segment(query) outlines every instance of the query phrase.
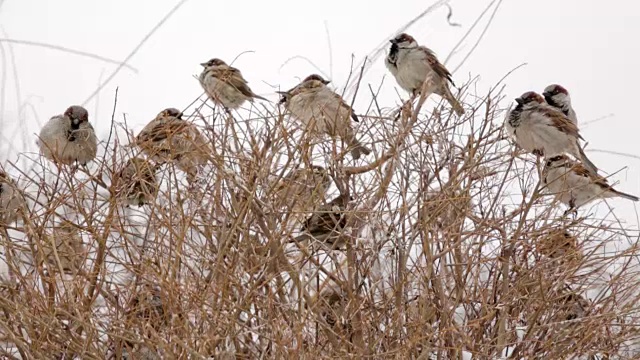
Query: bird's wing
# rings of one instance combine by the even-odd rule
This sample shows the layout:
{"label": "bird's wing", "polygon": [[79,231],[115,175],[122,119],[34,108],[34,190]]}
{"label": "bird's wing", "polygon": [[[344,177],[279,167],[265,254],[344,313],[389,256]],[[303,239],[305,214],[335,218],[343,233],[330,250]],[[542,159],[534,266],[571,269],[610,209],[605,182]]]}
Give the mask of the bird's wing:
{"label": "bird's wing", "polygon": [[554,127],[566,134],[572,137],[576,138],[583,139],[579,133],[577,125],[570,121],[561,111],[556,109],[549,106],[540,106],[539,109],[541,111],[542,115],[549,119],[550,123],[549,125]]}
{"label": "bird's wing", "polygon": [[154,119],[140,132],[137,138],[141,142],[159,142],[168,138],[182,131],[190,125],[186,121],[175,118]]}
{"label": "bird's wing", "polygon": [[437,58],[435,53],[427,47],[422,46],[418,48],[425,53],[425,57],[427,61],[431,67],[441,78],[446,79],[453,85],[455,86],[451,74],[448,70]]}
{"label": "bird's wing", "polygon": [[352,120],[356,122],[359,122],[359,120],[351,106],[347,104],[345,100],[338,94],[334,92],[329,89],[326,90],[329,90],[333,95],[333,96],[337,98],[339,102],[341,107],[345,108],[350,114]]}
{"label": "bird's wing", "polygon": [[321,207],[305,221],[301,230],[313,234],[323,234],[331,232],[335,230],[341,229],[345,226],[346,220],[342,207],[339,211],[334,210],[330,204]]}
{"label": "bird's wing", "polygon": [[591,182],[605,189],[609,189],[610,187],[606,178],[595,174],[587,169],[585,166],[580,163],[576,163],[572,165],[571,170],[577,175],[586,178]]}
{"label": "bird's wing", "polygon": [[[359,120],[352,108],[345,101],[341,96],[325,86],[324,93],[331,99],[330,101],[338,106],[338,111],[340,112],[344,111],[349,113],[352,120],[359,123]],[[332,114],[328,114],[326,115],[335,116],[335,112]]]}
{"label": "bird's wing", "polygon": [[248,85],[248,82],[244,78],[241,73],[239,69],[229,66],[218,66],[218,67],[211,69],[212,74],[219,80],[224,82],[233,87],[239,91],[244,95],[248,97],[254,97],[255,95]]}

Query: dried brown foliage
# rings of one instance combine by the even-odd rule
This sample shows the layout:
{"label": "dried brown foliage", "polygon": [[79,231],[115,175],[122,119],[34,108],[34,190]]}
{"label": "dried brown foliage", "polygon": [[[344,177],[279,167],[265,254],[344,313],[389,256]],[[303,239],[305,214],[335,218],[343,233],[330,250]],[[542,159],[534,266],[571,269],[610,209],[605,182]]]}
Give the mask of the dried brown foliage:
{"label": "dried brown foliage", "polygon": [[[160,185],[157,198],[149,205],[127,207],[116,199],[121,187],[115,179],[130,158],[143,155],[138,148],[125,144],[137,134],[114,120],[114,138],[104,142],[105,152],[89,168],[57,167],[35,156],[31,168],[5,168],[15,176],[29,203],[19,222],[3,231],[2,239],[8,266],[0,300],[1,351],[6,358],[60,358],[217,359],[344,358],[496,358],[505,353],[512,358],[632,358],[637,356],[637,247],[610,251],[632,238],[611,213],[601,218],[584,208],[576,218],[563,216],[564,209],[543,193],[534,156],[519,153],[503,134],[500,91],[462,96],[468,112],[460,118],[451,115],[449,109],[419,99],[394,122],[392,113],[376,108],[360,116],[359,134],[375,151],[355,165],[343,147],[329,139],[313,143],[276,108],[253,109],[249,118],[212,109],[202,104],[183,113],[199,130],[213,149],[194,182],[188,184],[185,173],[168,161],[155,172]],[[353,197],[344,210],[346,221],[338,232],[344,246],[339,251],[317,241],[295,242],[305,218],[340,193]],[[333,180],[329,189],[291,182],[288,173],[320,164]]]}

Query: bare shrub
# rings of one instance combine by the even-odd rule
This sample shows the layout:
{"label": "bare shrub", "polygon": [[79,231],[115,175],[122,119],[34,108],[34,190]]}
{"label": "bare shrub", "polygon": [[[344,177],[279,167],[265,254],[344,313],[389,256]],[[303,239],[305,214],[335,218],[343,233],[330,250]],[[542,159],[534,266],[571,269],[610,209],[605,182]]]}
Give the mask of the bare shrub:
{"label": "bare shrub", "polygon": [[[637,356],[637,246],[611,252],[614,245],[637,237],[612,215],[584,209],[578,217],[563,216],[563,207],[544,194],[535,157],[518,151],[503,134],[500,83],[487,94],[469,94],[474,84],[469,83],[460,96],[468,112],[462,117],[453,116],[448,106],[424,106],[428,93],[403,109],[374,109],[360,116],[359,133],[374,153],[354,164],[342,143],[309,137],[275,106],[230,115],[201,103],[184,111],[184,118],[198,128],[209,147],[206,165],[186,175],[170,155],[155,169],[159,188],[143,192],[145,201],[118,202],[118,195],[127,188],[119,177],[131,158],[145,156],[131,142],[136,134],[123,123],[113,120],[114,137],[102,143],[103,153],[86,168],[55,165],[33,155],[31,168],[6,167],[29,202],[17,225],[3,227],[2,238],[7,268],[0,299],[2,351],[7,358],[251,359],[258,358],[470,358],[631,358]],[[339,249],[314,237],[298,242],[305,219],[341,193],[351,199],[343,208],[326,210],[339,212]],[[323,166],[316,185],[311,178],[313,166]],[[301,168],[311,171],[299,181],[292,181]]]}

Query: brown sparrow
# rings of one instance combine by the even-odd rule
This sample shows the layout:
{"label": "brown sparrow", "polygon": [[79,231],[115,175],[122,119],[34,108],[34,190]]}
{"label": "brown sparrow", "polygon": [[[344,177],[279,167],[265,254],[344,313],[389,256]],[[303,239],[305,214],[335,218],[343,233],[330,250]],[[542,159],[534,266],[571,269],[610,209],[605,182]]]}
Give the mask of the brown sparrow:
{"label": "brown sparrow", "polygon": [[325,194],[331,184],[331,178],[324,168],[313,164],[311,168],[301,168],[293,170],[280,180],[274,187],[274,193],[280,204],[284,204],[291,212],[307,212],[309,208],[316,207],[318,201],[324,201]]}
{"label": "brown sparrow", "polygon": [[26,203],[23,193],[18,188],[15,182],[9,175],[2,171],[0,171],[0,226],[6,226],[18,220],[20,209],[25,209]]}
{"label": "brown sparrow", "polygon": [[80,106],[75,105],[69,107],[63,114],[52,117],[43,127],[40,132],[39,138],[36,142],[40,149],[40,151],[47,159],[69,165],[77,162],[84,165],[95,158],[97,151],[97,138],[94,130],[88,119],[88,113],[86,109]]}
{"label": "brown sparrow", "polygon": [[446,99],[450,104],[459,117],[464,114],[464,110],[462,106],[450,91],[448,82],[455,86],[450,73],[439,61],[433,51],[424,46],[420,46],[414,38],[406,33],[402,33],[390,41],[391,45],[389,53],[385,60],[385,64],[402,88],[415,96],[419,95],[426,77],[431,74],[436,86],[434,93]]}
{"label": "brown sparrow", "polygon": [[356,160],[360,158],[362,154],[368,155],[371,151],[360,143],[356,138],[350,120],[359,121],[352,109],[340,96],[326,86],[330,81],[323,79],[320,75],[312,74],[295,87],[285,92],[277,92],[282,95],[279,103],[284,104],[285,108],[309,130],[315,133],[341,137],[351,148],[352,157]]}
{"label": "brown sparrow", "polygon": [[631,200],[636,201],[640,200],[638,197],[615,190],[608,183],[606,179],[587,170],[582,164],[575,162],[565,155],[558,155],[548,159],[543,172],[543,180],[551,194],[555,194],[557,199],[569,207],[569,211],[574,210],[598,198],[605,199],[603,198],[622,197]]}
{"label": "brown sparrow", "polygon": [[229,109],[237,109],[247,100],[251,101],[255,98],[267,101],[268,100],[256,94],[252,91],[238,69],[230,66],[220,59],[214,58],[206,62],[201,64],[204,68],[199,78],[202,86],[212,101]]}
{"label": "brown sparrow", "polygon": [[174,108],[167,108],[159,113],[156,117],[143,128],[137,136],[135,142],[150,158],[160,164],[170,161],[174,161],[178,167],[187,174],[190,182],[194,180],[199,167],[207,163],[210,153],[209,143],[194,124],[182,119],[182,113]]}
{"label": "brown sparrow", "polygon": [[155,173],[158,166],[154,166],[147,160],[140,157],[135,157],[128,160],[126,165],[115,175],[119,180],[118,187],[116,191],[119,198],[123,199],[127,205],[136,205],[140,207],[143,205],[152,203],[156,196],[158,191],[158,184]]}
{"label": "brown sparrow", "polygon": [[566,89],[560,85],[556,84],[551,85],[547,86],[542,94],[549,105],[554,107],[562,111],[573,123],[577,125],[577,116],[573,108],[572,108],[570,95]]}
{"label": "brown sparrow", "polygon": [[52,235],[48,235],[44,240],[48,243],[43,244],[45,257],[52,269],[62,269],[63,273],[72,274],[79,270],[84,259],[85,259],[86,251],[78,229],[74,224],[67,220],[63,220],[59,225],[54,228]]}
{"label": "brown sparrow", "polygon": [[301,230],[303,234],[295,238],[296,242],[308,240],[314,240],[329,244],[333,244],[340,240],[339,238],[342,231],[346,225],[347,219],[344,212],[348,203],[354,198],[344,195],[340,195],[327,204],[319,207],[303,224]]}
{"label": "brown sparrow", "polygon": [[580,135],[577,125],[572,122],[559,110],[547,104],[541,95],[534,92],[527,92],[516,99],[517,106],[506,114],[505,128],[515,140],[518,145],[528,151],[548,158],[567,153],[581,160],[593,174],[597,174],[597,168],[587,157],[579,144],[579,139],[583,139]]}

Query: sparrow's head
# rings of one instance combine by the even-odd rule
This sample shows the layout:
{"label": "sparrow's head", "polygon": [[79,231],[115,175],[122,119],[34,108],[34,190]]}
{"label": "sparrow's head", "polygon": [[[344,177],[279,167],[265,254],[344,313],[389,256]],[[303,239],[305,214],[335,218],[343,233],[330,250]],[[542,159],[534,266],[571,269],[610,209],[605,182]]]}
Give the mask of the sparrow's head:
{"label": "sparrow's head", "polygon": [[206,68],[206,67],[210,67],[217,66],[227,65],[225,62],[217,58],[213,58],[208,61],[200,64],[202,66]]}
{"label": "sparrow's head", "polygon": [[333,205],[346,206],[349,202],[354,200],[354,198],[350,195],[345,194],[341,194],[332,200],[331,199],[330,205]]}
{"label": "sparrow's head", "polygon": [[157,118],[164,117],[174,117],[178,119],[182,119],[183,113],[177,109],[175,108],[167,108],[163,110],[157,115]]}
{"label": "sparrow's head", "polygon": [[317,74],[312,74],[308,76],[302,81],[304,82],[315,81],[313,80],[318,81],[325,85],[329,84],[332,81],[328,80],[324,79],[324,78]]}
{"label": "sparrow's head", "polygon": [[311,168],[313,172],[314,177],[317,179],[321,179],[322,181],[326,181],[328,182],[330,180],[329,175],[325,168],[321,166],[317,165],[312,165]]}
{"label": "sparrow's head", "polygon": [[390,40],[391,43],[398,46],[400,48],[411,48],[416,47],[419,45],[416,41],[412,36],[405,33],[402,33]]}
{"label": "sparrow's head", "polygon": [[551,85],[547,86],[542,94],[547,102],[551,105],[558,104],[556,105],[562,106],[566,104],[570,104],[570,99],[568,91],[560,85],[556,84]]}
{"label": "sparrow's head", "polygon": [[72,105],[64,112],[64,116],[70,119],[72,125],[77,126],[84,122],[88,122],[88,111],[84,107],[76,105]]}
{"label": "sparrow's head", "polygon": [[546,163],[546,167],[549,168],[557,168],[566,166],[571,165],[571,159],[565,155],[558,155],[547,159]]}
{"label": "sparrow's head", "polygon": [[312,171],[316,174],[322,174],[326,173],[326,171],[324,167],[317,165],[311,165],[311,167]]}
{"label": "sparrow's head", "polygon": [[514,100],[520,105],[526,106],[527,105],[534,105],[541,104],[545,102],[543,97],[539,94],[535,92],[531,91],[527,92],[526,92],[519,97]]}

